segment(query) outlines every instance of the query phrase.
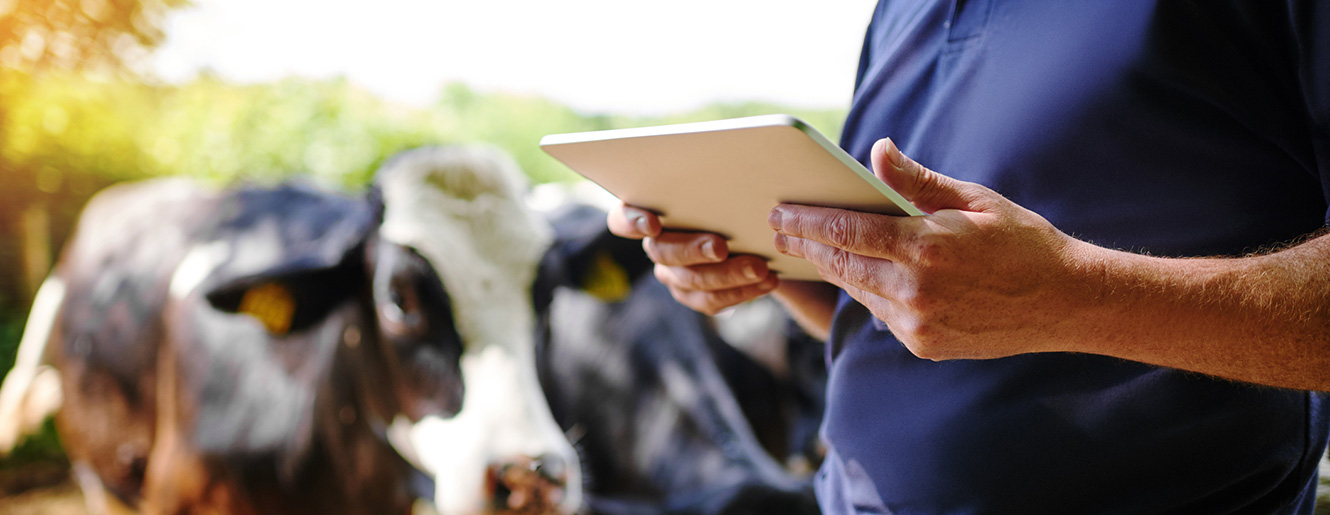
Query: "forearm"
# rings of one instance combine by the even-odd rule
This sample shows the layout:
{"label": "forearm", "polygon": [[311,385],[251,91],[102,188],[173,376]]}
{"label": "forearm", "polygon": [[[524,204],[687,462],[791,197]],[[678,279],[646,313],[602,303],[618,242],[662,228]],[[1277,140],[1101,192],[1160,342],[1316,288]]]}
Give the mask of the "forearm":
{"label": "forearm", "polygon": [[828,339],[839,290],[828,283],[800,281],[782,281],[773,294],[785,307],[791,316],[807,333],[824,342]]}
{"label": "forearm", "polygon": [[1298,246],[1265,255],[1241,258],[1185,259],[1156,258],[1100,249],[1088,251],[1086,271],[1095,277],[1090,308],[1085,311],[1079,334],[1068,338],[1067,350],[1101,354],[1214,375],[1230,379],[1291,388],[1330,390],[1330,236],[1321,236]]}

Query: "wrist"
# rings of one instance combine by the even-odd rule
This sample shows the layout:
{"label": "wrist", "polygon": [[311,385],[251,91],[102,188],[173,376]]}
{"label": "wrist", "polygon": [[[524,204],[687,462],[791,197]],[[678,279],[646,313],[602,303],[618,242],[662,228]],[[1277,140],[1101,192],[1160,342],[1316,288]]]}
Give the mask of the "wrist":
{"label": "wrist", "polygon": [[1123,320],[1131,320],[1131,310],[1138,304],[1138,294],[1144,289],[1149,289],[1142,279],[1151,276],[1149,257],[1101,247],[1068,236],[1062,252],[1062,259],[1065,264],[1065,277],[1061,283],[1054,283],[1055,297],[1052,301],[1056,314],[1054,341],[1048,342],[1045,351],[1076,352],[1102,354],[1122,338]]}
{"label": "wrist", "polygon": [[820,340],[825,341],[829,338],[831,322],[834,312],[839,289],[828,283],[810,281],[782,280],[772,294],[785,308],[787,312],[806,332]]}

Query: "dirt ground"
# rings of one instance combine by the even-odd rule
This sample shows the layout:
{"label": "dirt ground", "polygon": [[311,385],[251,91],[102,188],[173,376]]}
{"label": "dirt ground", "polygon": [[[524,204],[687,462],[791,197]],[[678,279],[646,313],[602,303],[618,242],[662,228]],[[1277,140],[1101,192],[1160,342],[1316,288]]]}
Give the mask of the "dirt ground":
{"label": "dirt ground", "polygon": [[[0,489],[0,515],[88,515],[82,494],[72,480],[67,479],[51,484],[27,489],[19,493],[5,494],[4,489]],[[1323,472],[1315,515],[1330,515],[1330,474]],[[414,515],[436,515],[433,509],[424,502],[415,506]],[[121,506],[112,507],[112,515],[135,515],[134,511]],[[40,473],[49,476],[50,472],[44,471]]]}
{"label": "dirt ground", "polygon": [[73,481],[67,481],[61,484],[34,489],[15,495],[0,497],[0,514],[7,515],[86,515],[87,511],[84,505],[82,495]]}
{"label": "dirt ground", "polygon": [[[82,493],[74,482],[67,478],[52,484],[29,488],[19,493],[6,494],[4,489],[0,489],[0,515],[87,515],[88,513]],[[438,515],[431,504],[425,501],[418,501],[413,508],[413,515]],[[138,515],[137,511],[113,501],[114,505],[110,507],[110,515]]]}
{"label": "dirt ground", "polygon": [[[61,459],[35,462],[16,467],[0,468],[0,515],[88,515],[83,495],[71,477],[68,464]],[[111,515],[133,515],[133,511],[118,505],[111,507]]]}

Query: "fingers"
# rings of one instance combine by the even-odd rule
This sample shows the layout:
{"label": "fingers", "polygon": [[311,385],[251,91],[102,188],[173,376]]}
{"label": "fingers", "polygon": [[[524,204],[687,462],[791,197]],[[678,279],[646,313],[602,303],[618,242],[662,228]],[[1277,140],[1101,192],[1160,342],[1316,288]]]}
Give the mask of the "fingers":
{"label": "fingers", "polygon": [[662,228],[659,219],[655,214],[643,209],[625,205],[621,205],[619,209],[611,209],[607,217],[607,226],[613,234],[626,238],[639,239],[654,236],[660,233]]}
{"label": "fingers", "polygon": [[[736,287],[711,290],[684,288],[671,283],[670,278],[677,274],[679,270],[671,270],[658,264],[657,269],[657,275],[669,288],[673,297],[679,302],[692,309],[706,314],[713,315],[727,308],[756,298],[768,294],[778,286],[779,280],[775,274],[768,273],[757,282]],[[668,269],[662,272],[662,268]]]}
{"label": "fingers", "polygon": [[891,139],[887,138],[876,142],[869,154],[875,175],[921,210],[931,213],[944,209],[956,209],[968,211],[983,210],[975,202],[997,194],[980,185],[958,180],[930,170],[904,154]]}
{"label": "fingers", "polygon": [[724,239],[715,234],[707,233],[660,232],[658,236],[643,239],[643,247],[652,262],[669,266],[688,266],[722,262],[728,257],[728,246]]}
{"label": "fingers", "polygon": [[690,266],[670,266],[659,264],[655,267],[655,276],[670,289],[672,295],[681,303],[695,310],[708,314],[715,314],[724,309],[770,293],[779,283],[777,276],[772,273],[763,259],[755,256],[741,255],[716,263],[709,263]]}
{"label": "fingers", "polygon": [[779,282],[775,274],[771,273],[764,260],[755,256],[729,256],[729,249],[724,239],[717,235],[708,233],[663,232],[658,216],[644,209],[624,205],[608,213],[607,224],[612,233],[625,238],[643,239],[643,249],[655,264],[655,276],[669,288],[676,300],[692,309],[709,314],[714,314],[724,309],[764,295],[775,289]]}
{"label": "fingers", "polygon": [[908,310],[899,306],[891,300],[842,282],[838,286],[859,303],[869,310],[873,316],[884,323],[898,340],[917,357],[937,361],[943,357],[935,348],[929,347],[931,343],[929,328],[919,323],[919,319],[908,314]]}
{"label": "fingers", "polygon": [[880,215],[840,209],[783,204],[771,209],[768,220],[770,227],[779,234],[808,239],[865,256],[894,260],[903,256],[899,248],[903,235],[913,234],[918,223],[916,218]]}
{"label": "fingers", "polygon": [[607,216],[607,225],[612,233],[621,237],[636,239],[643,239],[643,246],[650,259],[657,263],[672,266],[685,266],[723,261],[728,255],[728,248],[724,239],[715,234],[701,233],[664,232],[658,216],[647,210],[622,204],[619,209],[612,209]]}
{"label": "fingers", "polygon": [[792,237],[777,233],[773,238],[773,243],[777,250],[788,255],[805,259],[817,267],[823,278],[845,289],[846,285],[865,290],[881,295],[891,293],[888,289],[893,283],[891,279],[897,272],[898,265],[889,260],[860,255],[808,239]]}
{"label": "fingers", "polygon": [[655,269],[655,275],[661,282],[676,288],[687,290],[718,291],[757,284],[771,275],[764,259],[755,256],[743,255],[718,263],[689,266],[674,266],[658,265]]}

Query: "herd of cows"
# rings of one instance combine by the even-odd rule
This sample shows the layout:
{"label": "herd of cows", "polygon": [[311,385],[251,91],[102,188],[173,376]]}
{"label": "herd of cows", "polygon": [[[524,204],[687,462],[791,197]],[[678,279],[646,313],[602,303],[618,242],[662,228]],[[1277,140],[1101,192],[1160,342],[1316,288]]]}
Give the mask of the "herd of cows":
{"label": "herd of cows", "polygon": [[758,302],[712,318],[675,303],[655,279],[638,243],[609,235],[599,208],[571,200],[538,211],[528,203],[525,179],[509,156],[488,147],[459,146],[412,149],[385,162],[366,195],[350,196],[299,184],[214,190],[177,178],[114,186],[90,201],[55,270],[37,294],[14,367],[0,389],[0,454],[52,413],[91,513],[105,513],[112,498],[148,514],[221,513],[410,513],[426,505],[441,514],[817,513],[807,474],[817,463],[824,380],[820,345],[799,331],[771,305]]}

